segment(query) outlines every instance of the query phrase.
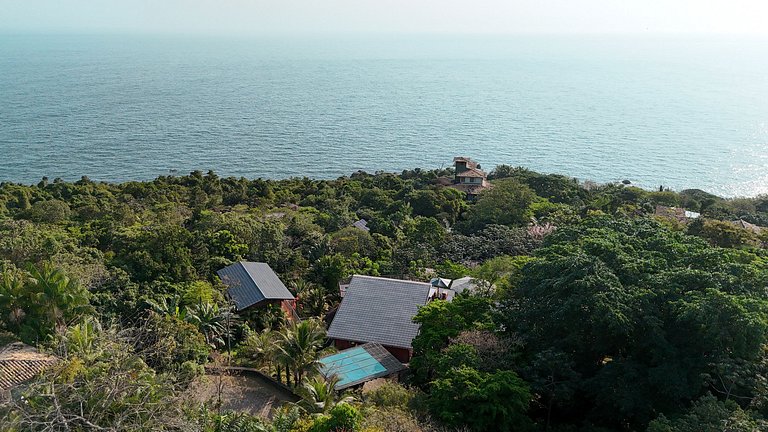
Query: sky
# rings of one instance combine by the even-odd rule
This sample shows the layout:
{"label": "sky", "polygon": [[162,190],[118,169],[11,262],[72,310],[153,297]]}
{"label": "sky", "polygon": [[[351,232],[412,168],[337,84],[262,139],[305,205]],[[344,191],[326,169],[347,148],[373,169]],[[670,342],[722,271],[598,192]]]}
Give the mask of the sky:
{"label": "sky", "polygon": [[511,34],[524,33],[703,33],[768,34],[768,0],[0,0],[0,32],[149,33],[245,35],[252,34],[395,33]]}

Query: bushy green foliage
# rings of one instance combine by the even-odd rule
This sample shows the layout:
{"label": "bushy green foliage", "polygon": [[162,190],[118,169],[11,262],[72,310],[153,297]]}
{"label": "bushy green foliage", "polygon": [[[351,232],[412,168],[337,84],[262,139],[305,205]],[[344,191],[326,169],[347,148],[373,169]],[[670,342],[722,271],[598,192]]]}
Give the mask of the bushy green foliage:
{"label": "bushy green foliage", "polygon": [[750,231],[737,226],[733,223],[724,221],[712,220],[703,220],[695,222],[689,226],[689,233],[700,236],[708,241],[713,245],[726,248],[736,248],[753,247],[758,244],[758,239],[756,234]]}
{"label": "bushy green foliage", "polygon": [[176,398],[173,380],[168,375],[158,375],[113,332],[97,330],[81,326],[75,326],[59,338],[55,345],[57,354],[61,356],[60,361],[34,380],[17,395],[0,408],[0,420],[3,430],[45,430],[56,431],[114,429],[116,425],[125,430],[152,430],[163,431],[184,429],[183,405]]}
{"label": "bushy green foliage", "polygon": [[672,420],[663,415],[650,423],[647,432],[747,432],[760,431],[768,429],[768,423],[753,412],[743,409],[734,401],[721,401],[711,395],[707,395],[696,401],[688,411]]}
{"label": "bushy green foliage", "polygon": [[[0,331],[52,348],[63,334],[79,354],[60,371],[74,383],[61,395],[104,395],[79,385],[88,382],[109,389],[104,370],[136,375],[136,386],[157,386],[158,394],[135,393],[165,408],[207,361],[226,359],[225,346],[233,347],[234,362],[254,367],[299,390],[316,383],[315,391],[304,394],[305,402],[321,403],[326,425],[332,408],[346,399],[314,375],[325,346],[324,326],[314,319],[339,306],[339,284],[354,274],[383,275],[421,280],[434,275],[451,278],[474,275],[487,290],[425,305],[416,317],[422,332],[413,342],[412,383],[421,387],[410,396],[396,386],[372,394],[361,415],[391,419],[392,430],[440,431],[424,410],[448,423],[484,430],[525,427],[525,415],[544,430],[579,431],[643,430],[649,425],[659,431],[695,430],[696,423],[733,425],[734,430],[760,429],[768,410],[766,338],[768,323],[766,303],[768,229],[759,234],[735,226],[736,219],[768,227],[768,198],[723,199],[702,191],[649,191],[627,184],[597,184],[501,165],[490,174],[495,187],[469,203],[460,191],[442,185],[451,170],[408,170],[399,174],[359,172],[333,180],[220,178],[213,172],[161,177],[149,182],[97,183],[85,178],[75,182],[45,180],[30,186],[0,182]],[[304,327],[290,325],[278,305],[249,309],[233,318],[215,271],[238,260],[266,261],[295,290]],[[199,406],[182,411],[171,405],[164,426],[147,423],[152,430],[261,430],[258,420],[226,413],[198,417]],[[280,412],[270,427],[277,431],[306,430],[315,424],[308,413]],[[698,221],[649,221],[657,205],[682,207],[704,214]],[[111,367],[92,335],[103,332],[98,322],[111,331],[125,353]],[[349,226],[359,218],[367,219],[370,233]],[[51,389],[51,380],[33,383],[35,389]],[[39,404],[45,414],[52,408],[47,400]],[[71,423],[72,430],[87,428],[85,423]],[[498,406],[499,397],[515,402]]]}
{"label": "bushy green foliage", "polygon": [[365,402],[380,408],[394,408],[404,410],[409,409],[417,395],[416,391],[395,383],[387,382],[365,394]]}
{"label": "bushy green foliage", "polygon": [[532,396],[525,382],[512,371],[503,371],[491,374],[480,372],[465,365],[451,370],[432,383],[429,399],[429,404],[433,413],[440,419],[451,425],[467,425],[474,431],[526,430],[533,426],[526,414]]}
{"label": "bushy green foliage", "polygon": [[345,432],[358,430],[362,420],[362,416],[358,410],[352,405],[345,403],[337,405],[331,409],[327,418],[320,417],[325,421],[316,421],[311,431],[314,432]]}
{"label": "bushy green foliage", "polygon": [[493,182],[493,188],[482,193],[477,202],[468,210],[467,221],[467,229],[471,232],[481,229],[490,224],[517,226],[528,223],[532,215],[529,206],[534,202],[536,195],[529,187],[515,180],[507,179]]}
{"label": "bushy green foliage", "polygon": [[754,380],[744,381],[737,372],[745,362],[756,362],[762,355],[768,329],[768,304],[765,297],[766,265],[758,256],[713,248],[699,239],[670,231],[651,221],[621,221],[603,217],[561,230],[549,237],[544,248],[537,252],[538,259],[525,267],[519,285],[502,301],[500,319],[508,334],[522,339],[530,366],[523,374],[535,391],[546,395],[548,414],[567,419],[589,410],[588,419],[615,427],[624,422],[644,426],[657,412],[675,412],[710,390],[727,388],[746,397],[754,397],[758,388]]}
{"label": "bushy green foliage", "polygon": [[22,340],[31,344],[43,342],[58,329],[90,311],[89,294],[78,282],[71,279],[61,271],[46,264],[41,267],[30,266],[27,272],[11,268],[0,274],[0,310],[4,311],[0,316],[0,322]]}
{"label": "bushy green foliage", "polygon": [[176,364],[181,364],[188,361],[199,363],[204,363],[210,352],[210,347],[205,337],[196,326],[177,317],[169,315],[163,315],[153,312],[149,312],[140,327],[129,329],[136,352],[140,354],[150,366],[157,369],[164,370]]}
{"label": "bushy green foliage", "polygon": [[450,302],[438,300],[433,301],[422,307],[414,318],[415,322],[421,324],[420,333],[413,341],[414,357],[410,365],[416,382],[423,384],[428,383],[434,375],[437,364],[442,351],[448,344],[451,338],[458,336],[462,331],[490,326],[492,300],[486,297],[474,296],[457,296]]}

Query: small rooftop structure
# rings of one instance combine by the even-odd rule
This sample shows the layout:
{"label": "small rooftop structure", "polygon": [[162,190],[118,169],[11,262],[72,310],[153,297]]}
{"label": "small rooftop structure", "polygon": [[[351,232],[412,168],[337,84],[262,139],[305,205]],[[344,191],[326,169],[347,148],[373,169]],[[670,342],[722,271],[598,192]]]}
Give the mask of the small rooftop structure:
{"label": "small rooftop structure", "polygon": [[483,171],[478,163],[467,157],[454,157],[455,173],[452,187],[465,193],[469,199],[474,199],[481,192],[491,187],[487,180],[487,174]]}
{"label": "small rooftop structure", "polygon": [[376,343],[366,343],[366,344],[344,350],[319,360],[321,373],[326,377],[337,376],[339,380],[335,387],[337,391],[358,385],[374,379],[393,375],[405,369],[404,365],[380,344]]}
{"label": "small rooftop structure", "polygon": [[19,342],[15,342],[0,348],[0,399],[6,396],[11,389],[31,379],[48,367],[54,365],[57,361],[56,357],[42,353],[33,347]]}
{"label": "small rooftop structure", "polygon": [[469,157],[462,156],[458,156],[453,158],[453,162],[458,166],[461,166],[466,169],[467,168],[480,168],[480,165]]}
{"label": "small rooftop structure", "polygon": [[241,261],[217,271],[218,275],[223,283],[228,287],[227,296],[234,302],[236,309],[240,311],[256,305],[267,303],[278,303],[288,299],[293,301],[294,297],[267,263]]}
{"label": "small rooftop structure", "polygon": [[344,349],[360,344],[375,342],[383,346],[403,363],[409,361],[412,349],[411,342],[418,333],[420,326],[412,321],[419,308],[427,303],[432,286],[428,283],[368,276],[354,275],[352,278],[328,331],[328,337],[334,340],[337,348]]}
{"label": "small rooftop structure", "polygon": [[[444,289],[448,289],[452,291],[456,294],[460,294],[462,292],[466,290],[473,290],[476,286],[474,279],[470,276],[466,276],[458,279],[433,278],[430,282],[433,287]],[[451,299],[454,296],[450,296]]]}
{"label": "small rooftop structure", "polygon": [[461,278],[453,280],[451,285],[451,289],[455,291],[458,295],[459,294],[466,290],[473,291],[477,286],[475,279],[469,276],[466,276]]}
{"label": "small rooftop structure", "polygon": [[371,230],[367,227],[367,223],[368,223],[365,219],[361,219],[351,224],[353,225],[352,226],[361,230],[368,232]]}
{"label": "small rooftop structure", "polygon": [[433,287],[445,288],[448,289],[452,281],[451,279],[441,278],[432,278],[430,282]]}

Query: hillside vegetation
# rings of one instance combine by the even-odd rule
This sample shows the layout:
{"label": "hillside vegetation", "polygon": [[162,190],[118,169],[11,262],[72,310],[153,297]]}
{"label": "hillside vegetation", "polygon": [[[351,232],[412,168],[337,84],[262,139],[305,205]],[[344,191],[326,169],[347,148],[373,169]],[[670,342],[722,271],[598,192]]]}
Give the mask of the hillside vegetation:
{"label": "hillside vegetation", "polygon": [[[768,197],[724,199],[699,191],[650,191],[623,184],[598,185],[501,165],[489,175],[494,187],[472,202],[437,180],[453,172],[417,169],[399,174],[359,172],[336,180],[220,178],[212,172],[117,184],[43,179],[38,185],[0,184],[0,328],[4,342],[19,340],[57,355],[61,361],[0,403],[0,431],[459,431],[633,431],[668,432],[768,430],[768,230],[747,229],[733,221],[768,227]],[[335,394],[317,372],[317,359],[328,351],[326,314],[340,303],[339,284],[355,273],[427,281],[432,277],[476,277],[480,289],[446,301],[431,301],[416,315],[421,327],[406,383],[386,385],[370,393]],[[185,396],[190,384],[209,368],[230,364],[257,368],[295,390],[303,400],[277,409],[270,420],[200,404]],[[238,260],[267,262],[298,297],[299,324],[288,322],[277,306],[234,314],[215,271]],[[690,220],[655,216],[656,206],[681,207],[702,215]],[[350,226],[360,218],[368,221],[369,232]]]}

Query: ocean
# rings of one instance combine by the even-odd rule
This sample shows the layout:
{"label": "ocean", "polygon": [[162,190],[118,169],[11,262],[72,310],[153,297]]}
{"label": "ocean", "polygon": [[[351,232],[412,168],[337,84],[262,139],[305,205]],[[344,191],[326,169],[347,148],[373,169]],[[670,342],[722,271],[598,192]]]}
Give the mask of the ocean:
{"label": "ocean", "polygon": [[287,37],[267,36],[249,38],[113,35],[5,35],[0,35],[0,181],[35,183],[42,177],[112,181],[143,180],[174,173],[215,170],[219,175],[271,178],[301,177],[332,178],[362,170],[369,172],[448,167],[454,155],[470,156],[488,170],[500,163],[600,182],[628,180],[643,187],[698,188],[725,196],[751,196],[768,193],[768,40],[744,37],[618,36],[475,36],[432,35]]}

